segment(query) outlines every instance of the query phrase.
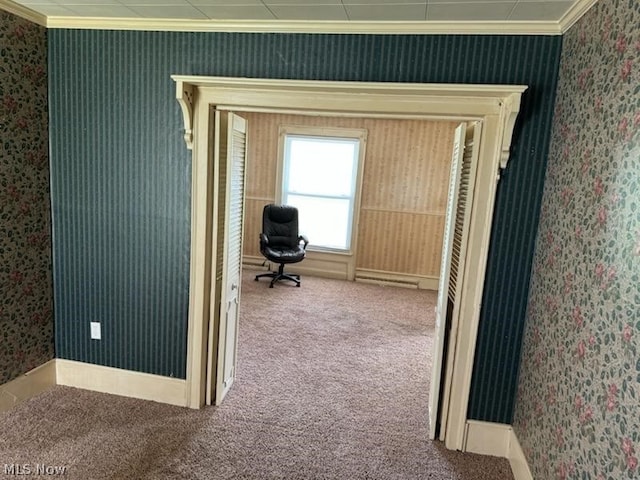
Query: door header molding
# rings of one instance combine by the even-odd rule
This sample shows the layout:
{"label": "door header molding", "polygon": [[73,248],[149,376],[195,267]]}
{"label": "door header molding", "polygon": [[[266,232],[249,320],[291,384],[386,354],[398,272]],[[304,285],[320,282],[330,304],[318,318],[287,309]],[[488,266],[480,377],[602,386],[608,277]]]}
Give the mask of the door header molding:
{"label": "door header molding", "polygon": [[510,145],[516,118],[520,108],[521,96],[528,86],[520,85],[439,84],[383,82],[352,82],[245,78],[172,75],[172,79],[176,82],[176,98],[182,109],[184,125],[184,138],[188,149],[193,149],[193,132],[195,96],[198,91],[206,92],[211,103],[238,111],[255,109],[276,111],[295,110],[313,114],[339,116],[353,115],[397,118],[410,116],[460,120],[481,119],[484,115],[499,114],[503,128],[500,162],[501,169],[507,168]]}

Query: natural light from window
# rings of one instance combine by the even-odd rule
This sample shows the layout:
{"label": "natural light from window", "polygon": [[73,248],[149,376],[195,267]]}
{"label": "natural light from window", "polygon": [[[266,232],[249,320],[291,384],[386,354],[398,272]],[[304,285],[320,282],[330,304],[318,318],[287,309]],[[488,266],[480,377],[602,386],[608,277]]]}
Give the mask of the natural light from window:
{"label": "natural light from window", "polygon": [[297,207],[299,211],[299,231],[309,238],[310,246],[329,249],[350,250],[352,224],[360,140],[351,138],[322,137],[302,135],[285,135],[284,151],[283,194],[282,203]]}

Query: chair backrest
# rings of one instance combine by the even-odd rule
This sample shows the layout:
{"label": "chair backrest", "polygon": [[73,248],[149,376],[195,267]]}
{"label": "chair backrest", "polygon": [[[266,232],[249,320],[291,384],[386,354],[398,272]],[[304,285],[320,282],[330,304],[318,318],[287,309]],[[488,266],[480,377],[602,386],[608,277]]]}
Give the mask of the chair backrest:
{"label": "chair backrest", "polygon": [[296,207],[285,205],[268,204],[263,208],[263,226],[262,233],[268,237],[270,246],[277,247],[295,247],[298,243],[298,211]]}

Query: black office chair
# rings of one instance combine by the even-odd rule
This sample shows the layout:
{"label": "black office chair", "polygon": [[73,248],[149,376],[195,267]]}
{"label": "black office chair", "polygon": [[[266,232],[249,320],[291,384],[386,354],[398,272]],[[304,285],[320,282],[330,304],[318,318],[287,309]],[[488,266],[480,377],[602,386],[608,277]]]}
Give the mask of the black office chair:
{"label": "black office chair", "polygon": [[262,277],[272,278],[269,288],[272,288],[277,281],[284,279],[292,281],[300,288],[300,275],[283,273],[285,264],[297,263],[304,259],[309,241],[305,236],[298,233],[298,209],[291,206],[269,204],[264,207],[262,232],[260,236],[260,251],[267,260],[280,264],[277,272],[272,272],[256,275],[255,280],[257,281]]}

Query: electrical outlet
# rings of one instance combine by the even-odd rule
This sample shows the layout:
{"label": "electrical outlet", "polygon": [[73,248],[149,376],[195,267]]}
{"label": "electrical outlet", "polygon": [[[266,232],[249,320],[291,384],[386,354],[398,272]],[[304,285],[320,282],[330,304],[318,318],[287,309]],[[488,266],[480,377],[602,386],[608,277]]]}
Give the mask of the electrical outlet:
{"label": "electrical outlet", "polygon": [[101,324],[98,322],[92,322],[90,323],[91,327],[91,339],[101,340]]}

